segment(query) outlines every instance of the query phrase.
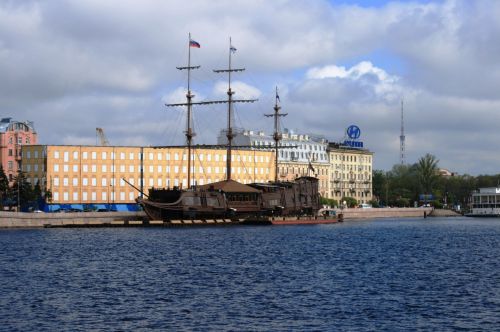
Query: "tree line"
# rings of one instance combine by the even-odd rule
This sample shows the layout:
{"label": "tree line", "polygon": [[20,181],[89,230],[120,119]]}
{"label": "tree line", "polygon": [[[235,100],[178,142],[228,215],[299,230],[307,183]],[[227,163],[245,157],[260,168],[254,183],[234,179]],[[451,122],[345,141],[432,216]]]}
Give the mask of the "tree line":
{"label": "tree line", "polygon": [[451,208],[460,206],[462,210],[467,207],[469,198],[472,191],[482,187],[496,187],[500,182],[500,174],[494,175],[481,175],[477,176],[463,175],[444,176],[440,174],[438,165],[439,161],[433,154],[427,154],[418,160],[415,164],[409,165],[394,165],[391,171],[373,170],[373,195],[374,199],[371,203],[376,206],[387,206],[408,207],[428,203],[438,208],[445,206]]}
{"label": "tree line", "polygon": [[37,209],[40,202],[44,196],[50,195],[50,193],[42,193],[42,191],[39,183],[37,183],[33,186],[27,179],[23,172],[19,172],[15,178],[11,186],[9,186],[9,181],[2,166],[0,164],[0,210],[6,210],[4,209],[13,210],[19,206],[23,212],[32,209]]}

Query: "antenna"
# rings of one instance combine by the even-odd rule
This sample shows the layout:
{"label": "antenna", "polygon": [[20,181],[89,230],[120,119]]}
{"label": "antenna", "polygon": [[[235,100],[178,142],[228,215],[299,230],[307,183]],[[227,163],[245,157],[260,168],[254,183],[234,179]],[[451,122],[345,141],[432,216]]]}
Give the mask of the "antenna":
{"label": "antenna", "polygon": [[400,144],[400,164],[403,165],[406,163],[405,147],[405,143],[404,124],[404,114],[403,99],[401,99],[401,125]]}

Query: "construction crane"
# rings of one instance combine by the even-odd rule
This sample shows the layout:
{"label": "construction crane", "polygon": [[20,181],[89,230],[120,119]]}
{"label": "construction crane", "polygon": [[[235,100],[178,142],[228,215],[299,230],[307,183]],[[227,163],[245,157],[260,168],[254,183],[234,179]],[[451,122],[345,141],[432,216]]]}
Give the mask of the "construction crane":
{"label": "construction crane", "polygon": [[96,145],[107,146],[109,146],[109,142],[106,137],[102,128],[96,128]]}

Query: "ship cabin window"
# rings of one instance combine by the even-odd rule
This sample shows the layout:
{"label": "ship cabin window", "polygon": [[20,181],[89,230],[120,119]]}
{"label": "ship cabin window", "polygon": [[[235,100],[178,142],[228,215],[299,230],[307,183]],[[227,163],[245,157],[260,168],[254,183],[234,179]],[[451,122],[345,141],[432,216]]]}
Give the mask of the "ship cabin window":
{"label": "ship cabin window", "polygon": [[229,201],[234,202],[256,202],[257,200],[257,194],[249,193],[226,193],[227,196]]}

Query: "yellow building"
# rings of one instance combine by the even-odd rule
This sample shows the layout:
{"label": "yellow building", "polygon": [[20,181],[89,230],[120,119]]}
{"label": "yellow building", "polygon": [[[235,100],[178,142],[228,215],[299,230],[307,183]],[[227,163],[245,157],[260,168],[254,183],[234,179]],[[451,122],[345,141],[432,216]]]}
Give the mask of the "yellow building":
{"label": "yellow building", "polygon": [[366,203],[373,199],[372,190],[372,175],[373,153],[364,149],[356,149],[343,147],[338,144],[330,143],[329,149],[330,169],[330,178],[329,185],[330,197],[340,202],[345,197],[352,197],[356,199],[359,204]]}
{"label": "yellow building", "polygon": [[[130,210],[135,204],[135,198],[139,196],[141,191],[147,194],[149,188],[187,187],[187,148],[177,147],[140,147],[106,146],[54,145],[34,145],[22,147],[22,170],[31,184],[40,183],[42,191],[49,190],[52,195],[52,204],[57,205],[65,204],[76,205],[81,208],[87,205],[99,205],[103,208],[121,209],[125,207]],[[234,149],[232,157],[232,178],[242,183],[266,182],[274,179],[274,158],[272,152],[246,149]],[[226,149],[194,148],[191,157],[191,185],[201,185],[222,180],[226,178]]]}

